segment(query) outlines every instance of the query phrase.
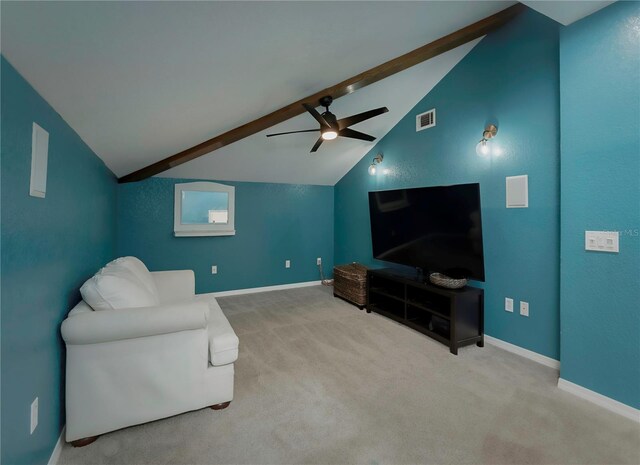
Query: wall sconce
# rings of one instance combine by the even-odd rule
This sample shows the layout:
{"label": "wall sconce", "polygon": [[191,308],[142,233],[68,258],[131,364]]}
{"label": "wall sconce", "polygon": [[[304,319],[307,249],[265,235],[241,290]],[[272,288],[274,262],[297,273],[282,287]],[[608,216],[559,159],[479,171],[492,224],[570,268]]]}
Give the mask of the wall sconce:
{"label": "wall sconce", "polygon": [[373,158],[372,162],[373,163],[369,166],[368,171],[371,176],[375,175],[377,171],[376,165],[382,163],[383,159],[383,155],[384,154],[380,153]]}
{"label": "wall sconce", "polygon": [[478,143],[476,147],[476,153],[480,156],[486,156],[490,154],[490,147],[488,143],[490,139],[496,136],[498,129],[495,125],[489,123],[483,132],[482,139]]}

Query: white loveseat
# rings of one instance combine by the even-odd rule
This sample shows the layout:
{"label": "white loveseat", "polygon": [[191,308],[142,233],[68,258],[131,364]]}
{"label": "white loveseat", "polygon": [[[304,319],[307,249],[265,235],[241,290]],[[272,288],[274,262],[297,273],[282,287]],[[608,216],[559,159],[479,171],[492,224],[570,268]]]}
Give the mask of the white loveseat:
{"label": "white loveseat", "polygon": [[84,284],[81,290],[84,300],[74,307],[62,324],[61,332],[66,345],[66,440],[77,446],[89,444],[103,433],[210,406],[215,409],[225,408],[233,398],[234,362],[238,355],[238,339],[214,298],[210,296],[196,296],[193,271],[170,271],[150,273],[140,261],[132,257],[124,257],[109,264]]}

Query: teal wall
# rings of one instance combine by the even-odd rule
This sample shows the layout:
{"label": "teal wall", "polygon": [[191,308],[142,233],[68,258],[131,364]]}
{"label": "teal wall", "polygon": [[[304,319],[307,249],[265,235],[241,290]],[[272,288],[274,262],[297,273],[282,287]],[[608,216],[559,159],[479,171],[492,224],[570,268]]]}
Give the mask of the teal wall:
{"label": "teal wall", "polygon": [[[168,178],[152,178],[141,182],[120,185],[118,193],[118,255],[136,255],[152,270],[191,269],[196,273],[196,292],[201,293],[320,280],[315,258],[322,257],[324,270],[329,276],[333,266],[333,187],[321,186],[238,182],[222,182],[235,187],[235,236],[203,237],[174,237],[174,183],[194,181]],[[218,265],[218,275],[211,275],[211,265]],[[291,268],[285,269],[285,259],[291,259]]]}
{"label": "teal wall", "polygon": [[[487,334],[555,359],[559,358],[559,126],[558,29],[556,23],[532,11],[527,11],[505,26],[487,36],[335,186],[335,263],[357,261],[379,267],[386,265],[372,259],[367,192],[374,190],[479,182],[481,190],[486,278],[485,330]],[[505,209],[505,176],[529,174],[529,209]],[[500,157],[479,158],[474,151],[485,125],[490,122],[499,125],[499,133],[494,141],[505,153]],[[415,132],[415,115],[435,107],[437,112],[437,127],[419,132]],[[504,311],[504,300],[506,296],[530,302],[530,318]],[[383,152],[384,160],[376,176],[367,175],[367,167],[377,152]],[[387,176],[380,173],[385,167],[391,171]],[[382,102],[391,107],[394,102]]]}
{"label": "teal wall", "polygon": [[[236,187],[236,237],[173,238],[173,207],[174,183],[188,181],[156,177],[142,182],[117,186],[115,177],[50,106],[1,58],[1,73],[1,307],[2,464],[45,464],[64,425],[64,350],[58,326],[70,308],[79,300],[78,288],[84,280],[116,255],[137,255],[153,270],[194,269],[198,293],[319,280],[315,259],[321,255],[327,276],[335,263],[358,261],[375,266],[387,266],[372,259],[367,200],[369,190],[474,182],[481,184],[486,265],[486,295],[486,333],[558,360],[561,352],[563,378],[640,409],[640,312],[640,132],[639,4],[620,2],[560,31],[555,23],[530,11],[488,36],[421,101],[335,187],[229,182]],[[50,132],[48,191],[45,200],[28,196],[32,121]],[[584,252],[584,233],[588,229],[621,231],[619,255]],[[529,174],[530,208],[506,210],[504,176]],[[479,158],[474,149],[485,124],[497,123],[500,132],[494,142],[505,152],[501,157]],[[416,134],[414,114],[436,107],[438,126]],[[531,303],[530,318],[503,311],[505,296]],[[367,167],[376,153],[383,152],[387,175],[368,176]],[[40,403],[39,427],[29,436],[29,404],[37,395]],[[219,275],[209,273],[212,264],[218,265]],[[292,259],[292,268],[284,269],[285,259]]]}
{"label": "teal wall", "polygon": [[[562,164],[561,243],[561,377],[636,408],[640,407],[640,112],[640,2],[618,2],[562,30],[560,48]],[[620,231],[620,253],[615,254],[584,251],[584,230]]]}
{"label": "teal wall", "polygon": [[[3,57],[0,64],[1,94],[1,191],[2,199],[1,222],[1,335],[2,443],[1,462],[6,465],[47,463],[64,423],[64,349],[58,327],[69,310],[80,298],[78,290],[81,284],[101,266],[115,256],[116,178],[103,163],[53,109],[16,71]],[[34,121],[49,132],[49,147],[47,193],[44,199],[29,196],[32,125]],[[39,397],[39,425],[30,436],[30,405],[35,397]]]}

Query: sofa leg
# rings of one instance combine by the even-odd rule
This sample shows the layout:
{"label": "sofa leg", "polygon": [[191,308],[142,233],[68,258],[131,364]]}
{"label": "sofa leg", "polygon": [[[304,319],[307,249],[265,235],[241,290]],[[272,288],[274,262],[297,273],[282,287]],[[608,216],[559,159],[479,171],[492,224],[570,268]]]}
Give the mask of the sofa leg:
{"label": "sofa leg", "polygon": [[69,443],[74,447],[83,447],[88,445],[96,441],[99,437],[100,436],[95,436],[91,437],[87,437],[72,441]]}
{"label": "sofa leg", "polygon": [[230,404],[231,402],[229,401],[227,402],[226,402],[210,406],[211,409],[216,410],[221,410],[227,408]]}

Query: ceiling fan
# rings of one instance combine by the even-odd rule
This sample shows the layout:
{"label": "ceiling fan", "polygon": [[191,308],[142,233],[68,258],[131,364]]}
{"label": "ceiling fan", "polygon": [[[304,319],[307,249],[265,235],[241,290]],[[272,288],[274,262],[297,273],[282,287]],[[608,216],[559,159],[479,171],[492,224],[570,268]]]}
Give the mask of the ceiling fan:
{"label": "ceiling fan", "polygon": [[339,136],[344,137],[368,141],[372,141],[376,139],[375,137],[349,128],[351,126],[389,111],[386,107],[378,108],[337,120],[333,113],[328,110],[333,100],[331,96],[324,96],[319,101],[320,105],[325,107],[325,111],[321,114],[313,107],[309,104],[303,103],[303,107],[319,122],[321,128],[294,131],[271,134],[268,134],[267,137],[298,133],[315,132],[320,130],[320,136],[310,151],[311,153],[316,152],[324,140],[332,140]]}

